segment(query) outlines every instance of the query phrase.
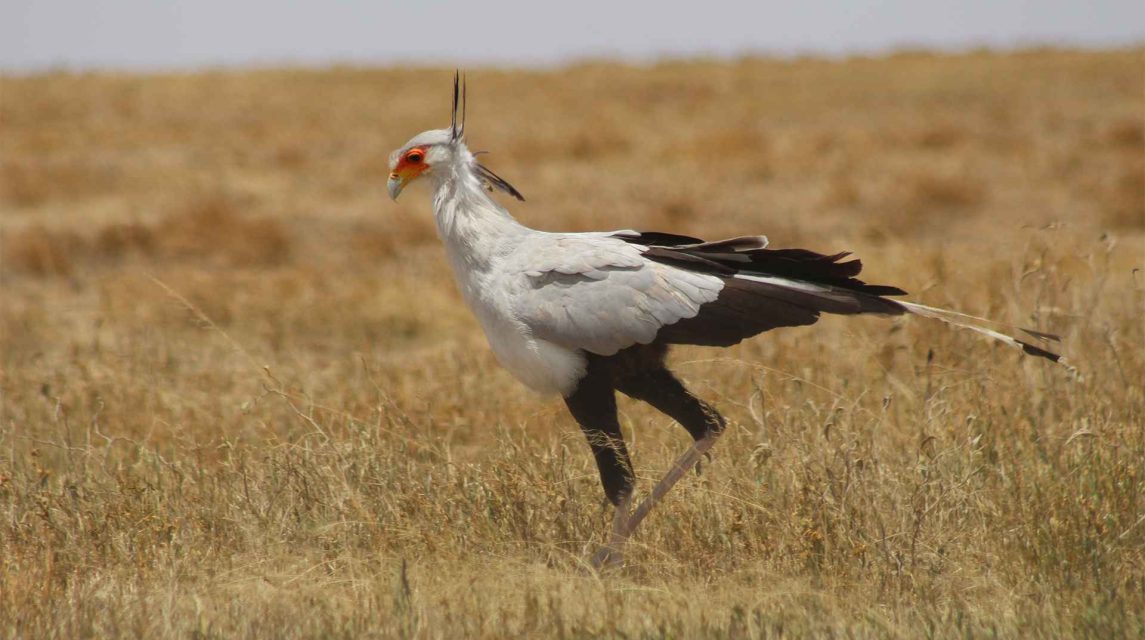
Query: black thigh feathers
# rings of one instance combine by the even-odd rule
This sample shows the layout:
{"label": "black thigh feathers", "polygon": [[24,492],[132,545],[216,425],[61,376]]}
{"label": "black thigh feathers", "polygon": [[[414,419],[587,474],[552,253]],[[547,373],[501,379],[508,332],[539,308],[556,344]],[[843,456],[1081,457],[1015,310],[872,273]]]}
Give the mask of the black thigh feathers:
{"label": "black thigh feathers", "polygon": [[695,440],[723,429],[725,421],[715,409],[692,394],[664,365],[667,345],[655,345],[638,345],[622,350],[611,356],[586,355],[588,362],[586,374],[580,381],[575,391],[565,399],[568,408],[583,430],[594,454],[604,491],[611,502],[616,505],[633,490],[634,475],[618,422],[615,391],[645,402],[679,422]]}

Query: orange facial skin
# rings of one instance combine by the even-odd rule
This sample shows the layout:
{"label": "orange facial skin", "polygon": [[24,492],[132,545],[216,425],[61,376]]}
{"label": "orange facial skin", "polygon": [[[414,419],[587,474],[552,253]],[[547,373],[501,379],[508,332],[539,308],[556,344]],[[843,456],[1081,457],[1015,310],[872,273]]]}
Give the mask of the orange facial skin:
{"label": "orange facial skin", "polygon": [[428,147],[422,146],[409,149],[399,157],[389,176],[387,187],[391,199],[396,200],[406,185],[427,171],[428,166],[425,160]]}
{"label": "orange facial skin", "polygon": [[407,184],[418,177],[428,169],[428,165],[425,163],[426,147],[415,147],[410,149],[399,158],[390,175],[390,179],[394,179],[401,180],[403,184]]}

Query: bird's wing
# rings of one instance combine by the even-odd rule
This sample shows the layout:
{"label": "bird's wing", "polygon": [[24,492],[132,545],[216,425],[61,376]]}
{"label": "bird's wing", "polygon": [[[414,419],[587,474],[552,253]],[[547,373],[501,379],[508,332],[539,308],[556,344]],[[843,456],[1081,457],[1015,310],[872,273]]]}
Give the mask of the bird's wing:
{"label": "bird's wing", "polygon": [[642,255],[644,248],[605,234],[539,234],[521,243],[504,267],[523,276],[523,285],[514,297],[513,312],[529,329],[535,337],[572,349],[580,349],[607,356],[631,345],[652,343],[661,328],[698,314],[701,305],[715,300],[723,286],[721,278],[709,274],[697,273],[649,260]]}
{"label": "bird's wing", "polygon": [[727,346],[771,328],[811,324],[823,313],[900,315],[906,313],[935,319],[955,327],[969,330],[1022,351],[1071,368],[1060,355],[1003,331],[1023,333],[1045,342],[1059,342],[1060,338],[1052,334],[1000,324],[987,319],[890,298],[906,293],[894,286],[868,284],[858,279],[863,264],[846,253],[827,255],[800,249],[770,250],[764,236],[748,236],[710,242],[673,234],[620,232],[614,236],[642,247],[643,257],[694,271],[715,274],[723,279],[724,288],[715,304],[706,305],[699,315],[681,321],[661,331],[657,339],[670,343]]}
{"label": "bird's wing", "polygon": [[[770,329],[813,324],[822,313],[843,314],[921,315],[976,332],[1033,355],[1062,363],[1060,355],[991,328],[989,321],[886,297],[905,294],[896,287],[868,284],[857,278],[862,266],[858,260],[845,260],[847,253],[828,255],[797,249],[769,250],[761,235],[706,242],[684,236],[623,231],[592,234],[539,234],[518,246],[510,263],[522,283],[514,303],[514,313],[537,337],[563,346],[607,356],[634,344],[647,344],[657,340],[671,344],[729,346]],[[1056,336],[1023,330],[1042,340],[1056,340]]]}

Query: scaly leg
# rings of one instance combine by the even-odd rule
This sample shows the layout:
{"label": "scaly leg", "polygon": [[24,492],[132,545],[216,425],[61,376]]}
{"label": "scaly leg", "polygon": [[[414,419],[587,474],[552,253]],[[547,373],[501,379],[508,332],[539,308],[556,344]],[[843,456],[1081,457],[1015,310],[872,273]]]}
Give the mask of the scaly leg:
{"label": "scaly leg", "polygon": [[653,354],[654,359],[649,358],[640,363],[640,367],[633,367],[615,379],[619,390],[632,397],[647,402],[679,422],[696,440],[664,475],[646,499],[632,512],[628,512],[629,498],[617,506],[610,543],[593,558],[593,567],[622,563],[623,546],[642,521],[690,469],[696,468],[700,461],[714,445],[726,424],[724,418],[712,407],[692,394],[662,363],[658,354]]}
{"label": "scaly leg", "polygon": [[612,530],[608,544],[597,551],[591,558],[591,565],[596,571],[606,567],[619,565],[623,563],[623,550],[631,530],[627,527],[631,517],[630,510],[632,499],[631,492],[622,498],[619,504],[615,507]]}
{"label": "scaly leg", "polygon": [[597,570],[606,564],[614,564],[620,561],[625,536],[619,534],[626,529],[635,479],[618,420],[610,369],[602,359],[589,357],[586,374],[572,394],[565,398],[568,408],[584,432],[597,464],[603,489],[608,499],[615,507],[612,531],[608,544],[600,549],[590,560]]}
{"label": "scaly leg", "polygon": [[650,494],[625,520],[622,527],[619,531],[614,531],[614,537],[626,541],[640,523],[690,469],[694,468],[703,456],[712,448],[722,432],[716,431],[710,433],[693,443],[665,474]]}
{"label": "scaly leg", "polygon": [[626,542],[641,522],[667,494],[699,461],[714,445],[721,432],[713,432],[692,444],[684,454],[680,456],[653,489],[651,493],[635,510],[630,513],[631,495],[626,495],[616,507],[613,520],[613,528],[608,545],[600,549],[591,559],[592,568],[599,570],[605,567],[623,564],[623,553]]}
{"label": "scaly leg", "polygon": [[[638,346],[623,351],[610,361],[590,356],[586,373],[573,394],[566,398],[567,406],[584,430],[595,455],[606,495],[616,508],[609,542],[590,558],[595,569],[622,564],[624,547],[628,539],[643,520],[689,470],[694,468],[714,445],[726,423],[715,409],[692,394],[663,364],[664,348]],[[631,511],[634,477],[617,420],[614,389],[648,403],[677,421],[692,435],[695,441],[664,475],[646,499]]]}

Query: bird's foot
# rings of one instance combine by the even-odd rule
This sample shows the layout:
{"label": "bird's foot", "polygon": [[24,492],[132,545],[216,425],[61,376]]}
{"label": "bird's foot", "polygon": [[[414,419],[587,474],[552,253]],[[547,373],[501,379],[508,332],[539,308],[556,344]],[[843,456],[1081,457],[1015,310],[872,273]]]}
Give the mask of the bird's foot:
{"label": "bird's foot", "polygon": [[602,546],[591,558],[590,563],[593,569],[598,572],[602,571],[623,565],[623,547],[615,548],[611,545]]}
{"label": "bird's foot", "polygon": [[615,509],[611,534],[608,544],[600,548],[590,559],[590,563],[593,569],[598,571],[623,565],[623,553],[624,547],[631,532],[630,527],[631,513],[630,509],[632,500],[631,492],[623,497]]}
{"label": "bird's foot", "polygon": [[630,494],[624,497],[616,508],[613,520],[613,530],[608,545],[597,551],[590,560],[592,567],[598,571],[604,568],[623,564],[623,549],[628,539],[654,506],[659,503],[677,482],[691,469],[697,466],[700,460],[705,457],[720,435],[717,431],[695,442],[675,463],[653,489],[650,495],[643,500],[636,509],[630,511],[632,499]]}
{"label": "bird's foot", "polygon": [[697,476],[701,476],[703,472],[703,468],[705,464],[710,464],[712,460],[712,456],[709,450],[703,453],[702,458],[695,463],[694,470]]}

